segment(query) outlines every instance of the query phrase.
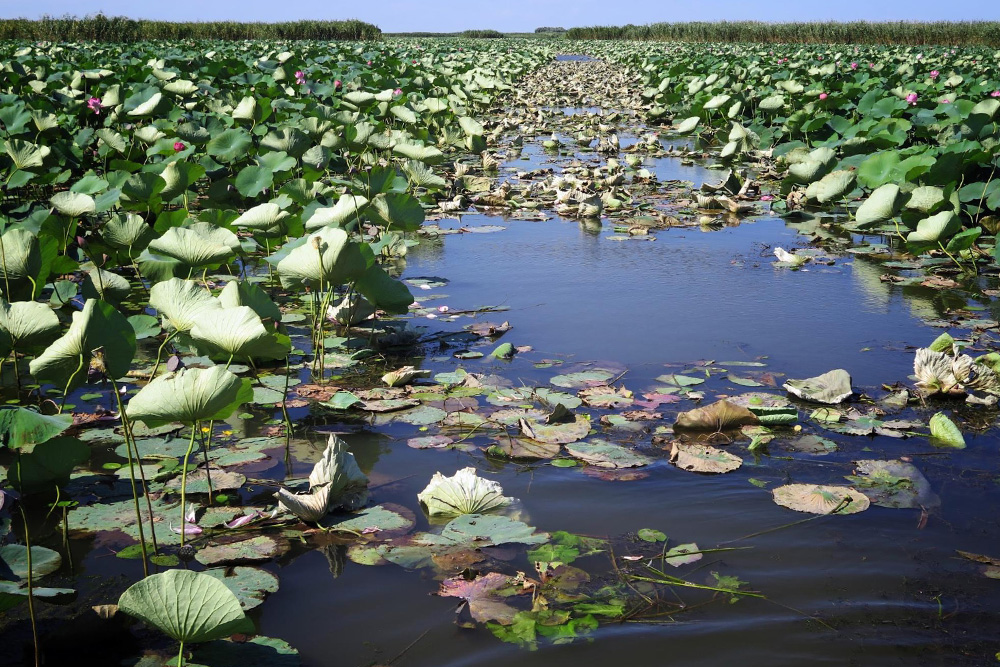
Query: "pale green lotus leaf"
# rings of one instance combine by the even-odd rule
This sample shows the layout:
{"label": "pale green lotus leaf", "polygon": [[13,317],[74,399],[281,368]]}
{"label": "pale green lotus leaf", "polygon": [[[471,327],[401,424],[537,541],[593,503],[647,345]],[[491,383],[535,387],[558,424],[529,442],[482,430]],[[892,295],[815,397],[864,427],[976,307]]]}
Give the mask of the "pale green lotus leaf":
{"label": "pale green lotus leaf", "polygon": [[262,604],[267,594],[276,592],[279,587],[279,580],[277,576],[270,572],[261,568],[241,566],[230,568],[216,568],[205,570],[203,574],[214,577],[220,581],[236,595],[240,602],[241,607],[246,611]]}
{"label": "pale green lotus leaf", "polygon": [[856,221],[859,226],[872,225],[886,221],[896,216],[899,212],[906,197],[901,191],[898,185],[892,183],[883,185],[875,190],[871,194],[859,208],[856,214]]}
{"label": "pale green lotus leaf", "polygon": [[360,469],[353,454],[349,452],[347,444],[335,435],[330,435],[327,446],[320,459],[315,465],[309,477],[309,492],[304,494],[294,494],[283,488],[274,495],[279,501],[279,508],[292,513],[306,521],[315,522],[334,509],[339,508],[354,510],[363,506],[368,498],[368,479]]}
{"label": "pale green lotus leaf", "polygon": [[255,283],[245,281],[233,280],[226,284],[218,296],[218,300],[224,308],[233,308],[241,306],[246,306],[252,309],[262,319],[269,319],[275,322],[280,322],[282,317],[281,311],[264,290]]}
{"label": "pale green lotus leaf", "polygon": [[268,202],[256,206],[247,210],[232,222],[232,226],[257,231],[268,231],[282,224],[290,215],[287,211],[283,211],[276,203]]}
{"label": "pale green lotus leaf", "polygon": [[802,380],[790,380],[783,384],[783,388],[801,399],[813,402],[828,404],[837,404],[847,399],[854,393],[851,384],[851,378],[848,372],[842,369],[835,369],[819,376]]}
{"label": "pale green lotus leaf", "polygon": [[195,282],[178,278],[174,278],[155,284],[150,290],[149,305],[163,315],[174,329],[180,332],[187,332],[197,323],[205,310],[222,308],[222,304],[200,285]]}
{"label": "pale green lotus leaf", "polygon": [[446,477],[440,472],[436,472],[427,487],[417,495],[418,500],[430,516],[454,516],[466,514],[481,514],[510,504],[515,499],[503,496],[503,490],[499,483],[479,477],[472,466],[458,470],[452,477]]}
{"label": "pale green lotus leaf", "polygon": [[329,286],[339,285],[360,277],[369,266],[361,251],[359,244],[351,240],[344,230],[331,227],[325,227],[316,232],[290,244],[292,248],[289,252],[270,256],[269,261],[277,260],[276,267],[280,275],[296,280],[308,281],[317,287],[320,281]]}
{"label": "pale green lotus leaf", "polygon": [[651,462],[649,458],[632,451],[627,448],[599,438],[595,438],[582,442],[567,444],[566,449],[570,455],[586,463],[597,467],[610,469],[640,467],[647,465]]}
{"label": "pale green lotus leaf", "polygon": [[706,102],[703,108],[709,110],[719,108],[726,104],[731,98],[731,96],[727,94],[714,95],[708,102]]}
{"label": "pale green lotus leaf", "polygon": [[201,267],[223,263],[235,253],[230,246],[206,237],[194,230],[180,227],[171,227],[163,235],[149,243],[149,250],[158,254],[176,259],[191,267]]}
{"label": "pale green lotus leaf", "polygon": [[162,92],[155,92],[149,99],[127,112],[129,116],[141,117],[150,116],[156,114],[164,98]]}
{"label": "pale green lotus leaf", "polygon": [[157,236],[154,229],[141,217],[132,213],[115,213],[101,229],[101,237],[111,247],[120,250],[129,250],[129,255],[134,256],[144,250],[151,240]]}
{"label": "pale green lotus leaf", "polygon": [[72,425],[72,415],[67,414],[49,415],[44,415],[33,410],[21,407],[3,406],[0,410],[0,439],[9,449],[20,449],[41,444],[61,434]]}
{"label": "pale green lotus leaf", "polygon": [[131,286],[128,280],[121,276],[110,271],[95,268],[83,276],[81,295],[86,299],[100,299],[117,306],[131,294]]}
{"label": "pale green lotus leaf", "polygon": [[831,514],[854,514],[868,509],[870,505],[868,497],[853,488],[840,486],[805,484],[788,484],[772,490],[773,499],[777,504],[796,511],[822,515]]}
{"label": "pale green lotus leaf", "polygon": [[929,424],[932,439],[938,443],[952,448],[963,449],[967,446],[963,435],[961,431],[957,426],[946,414],[938,412],[930,420]]}
{"label": "pale green lotus leaf", "polygon": [[391,371],[383,375],[381,379],[389,387],[399,387],[407,385],[417,378],[429,377],[433,372],[429,370],[419,370],[412,366],[405,366],[393,371]]}
{"label": "pale green lotus leaf", "polygon": [[209,575],[188,570],[175,569],[152,575],[134,584],[121,595],[118,605],[120,611],[152,625],[172,638],[185,643],[196,643],[220,639],[238,633],[252,634],[255,629],[252,621],[246,617],[237,597],[224,583]]}
{"label": "pale green lotus leaf", "polygon": [[935,186],[918,186],[911,191],[909,199],[906,204],[906,209],[917,210],[928,214],[933,212],[946,203],[947,199],[942,188]]}
{"label": "pale green lotus leaf", "polygon": [[701,118],[697,116],[692,116],[682,121],[676,126],[675,131],[679,134],[687,134],[695,130],[701,121]]}
{"label": "pale green lotus leaf", "polygon": [[253,395],[250,380],[241,379],[220,365],[209,368],[187,368],[159,376],[141,389],[129,402],[126,408],[127,416],[134,421],[143,421],[149,428],[173,422],[192,423],[210,420],[223,420],[229,417],[238,406],[251,400]]}
{"label": "pale green lotus leaf", "polygon": [[[35,294],[37,289],[30,282],[37,279],[42,269],[42,259],[38,238],[28,230],[18,227],[8,227],[0,236],[0,287],[7,299],[16,300],[20,298],[31,299]],[[8,295],[8,284],[11,291]]]}
{"label": "pale green lotus leaf", "polygon": [[29,169],[42,167],[45,159],[51,152],[51,149],[47,146],[41,146],[19,139],[8,139],[3,146],[6,153],[11,159],[14,166],[18,169]]}
{"label": "pale green lotus leaf", "polygon": [[758,108],[765,111],[775,111],[782,108],[785,104],[785,99],[783,95],[779,94],[775,94],[762,99],[759,104]]}
{"label": "pale green lotus leaf", "polygon": [[958,232],[962,226],[961,219],[953,210],[946,210],[921,220],[917,224],[916,230],[907,235],[906,239],[908,243],[937,243],[948,238]]}
{"label": "pale green lotus leaf", "polygon": [[393,152],[403,157],[430,165],[438,164],[444,160],[445,156],[440,150],[433,146],[428,146],[417,142],[405,141],[403,142],[397,142],[392,148]]}
{"label": "pale green lotus leaf", "polygon": [[476,120],[468,116],[462,116],[458,118],[459,124],[466,135],[471,137],[478,136],[483,136],[485,132],[484,127]]}
{"label": "pale green lotus leaf", "polygon": [[424,163],[420,161],[410,159],[403,166],[403,170],[411,184],[418,187],[422,187],[431,190],[442,190],[447,188],[447,182]]}
{"label": "pale green lotus leaf", "polygon": [[333,207],[317,208],[305,223],[306,231],[312,231],[327,226],[342,227],[347,223],[358,218],[359,214],[367,208],[369,201],[364,197],[359,195],[345,194],[339,198]]}
{"label": "pale green lotus leaf", "polygon": [[739,468],[743,462],[741,458],[735,455],[717,448],[697,443],[686,443],[674,440],[670,457],[670,462],[682,469],[695,472],[720,474],[730,472]]}
{"label": "pale green lotus leaf", "polygon": [[1000,100],[996,99],[985,99],[975,105],[970,111],[970,115],[984,115],[994,119],[1000,111]]}
{"label": "pale green lotus leaf", "polygon": [[[30,569],[32,578],[39,578],[56,571],[60,568],[62,561],[59,552],[40,546],[32,546],[30,551],[31,555],[31,565]],[[19,579],[27,579],[29,571],[28,564],[28,547],[14,543],[0,547],[0,561],[9,568],[12,574]]]}
{"label": "pale green lotus leaf", "polygon": [[96,202],[92,196],[67,190],[53,195],[50,199],[50,203],[60,214],[75,218],[95,213],[96,211]]}
{"label": "pale green lotus leaf", "polygon": [[40,351],[46,345],[57,337],[60,327],[58,318],[51,308],[45,304],[31,301],[9,303],[0,297],[0,357],[5,357],[14,349],[24,353]]}
{"label": "pale green lotus leaf", "polygon": [[821,203],[826,203],[841,200],[853,187],[856,180],[855,172],[847,170],[839,170],[830,173],[810,185],[806,191],[806,196]]}
{"label": "pale green lotus leaf", "polygon": [[207,344],[211,352],[217,352],[241,358],[282,359],[288,354],[289,346],[273,331],[265,327],[259,315],[247,305],[228,308],[217,308],[203,311],[189,332],[195,342]]}
{"label": "pale green lotus leaf", "polygon": [[30,371],[39,383],[51,383],[62,389],[73,388],[86,381],[94,350],[102,349],[106,376],[120,379],[128,372],[136,349],[135,334],[125,317],[109,304],[95,299],[88,299],[82,310],[74,313],[69,330],[29,364]]}

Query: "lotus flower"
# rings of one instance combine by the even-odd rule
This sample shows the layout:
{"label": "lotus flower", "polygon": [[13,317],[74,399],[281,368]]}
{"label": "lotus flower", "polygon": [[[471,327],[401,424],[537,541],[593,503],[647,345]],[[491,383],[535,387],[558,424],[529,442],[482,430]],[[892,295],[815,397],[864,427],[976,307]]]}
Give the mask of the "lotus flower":
{"label": "lotus flower", "polygon": [[940,102],[942,104],[949,104],[951,100],[947,99],[941,99]]}
{"label": "lotus flower", "polygon": [[341,79],[340,81],[339,79],[334,81],[334,85],[335,89],[340,89],[342,85]]}
{"label": "lotus flower", "polygon": [[176,153],[185,150],[186,146],[183,142],[179,141],[178,141],[174,143],[173,147]]}
{"label": "lotus flower", "polygon": [[912,93],[907,94],[906,98],[905,98],[908,103],[915,106],[918,99],[918,94],[914,92],[910,92]]}
{"label": "lotus flower", "polygon": [[427,509],[429,516],[442,515],[451,516],[467,514],[480,514],[510,504],[515,499],[503,496],[503,490],[497,482],[480,478],[476,474],[475,468],[468,467],[458,471],[450,478],[437,471],[428,485],[418,496],[418,500]]}
{"label": "lotus flower", "polygon": [[998,98],[1000,98],[1000,90],[996,90],[991,93],[991,97]]}
{"label": "lotus flower", "polygon": [[819,98],[821,100],[825,100],[828,98],[828,94],[824,92],[825,93],[820,93]]}
{"label": "lotus flower", "polygon": [[933,79],[937,79],[940,73],[938,70],[932,70],[930,73],[930,78]]}
{"label": "lotus flower", "polygon": [[858,64],[857,62],[853,62],[850,64],[850,68],[853,70],[857,70],[858,66]]}
{"label": "lotus flower", "polygon": [[394,95],[397,96],[401,95],[402,94],[402,90],[399,88],[398,88],[394,90]]}
{"label": "lotus flower", "polygon": [[368,66],[371,66],[372,65],[372,61],[370,60],[368,60],[367,63]]}
{"label": "lotus flower", "polygon": [[95,97],[88,98],[87,104],[88,108],[92,110],[95,114],[99,114],[103,106],[100,99]]}
{"label": "lotus flower", "polygon": [[299,85],[305,85],[306,81],[304,73],[301,71],[296,71],[295,73],[296,83]]}

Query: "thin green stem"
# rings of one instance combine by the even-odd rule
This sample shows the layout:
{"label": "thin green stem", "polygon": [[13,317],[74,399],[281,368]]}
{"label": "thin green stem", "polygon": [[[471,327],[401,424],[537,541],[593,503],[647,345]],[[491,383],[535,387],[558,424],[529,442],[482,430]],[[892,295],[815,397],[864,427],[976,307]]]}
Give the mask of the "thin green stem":
{"label": "thin green stem", "polygon": [[191,426],[191,434],[188,447],[183,460],[181,490],[181,534],[180,532],[181,547],[184,546],[186,534],[186,481],[189,458],[193,449],[198,426],[198,422],[193,422]]}
{"label": "thin green stem", "polygon": [[154,379],[161,361],[162,354],[166,346],[180,331],[175,331],[167,335],[161,344],[158,349],[156,360],[152,371],[147,381],[151,381]]}
{"label": "thin green stem", "polygon": [[61,414],[65,405],[70,389],[75,378],[83,368],[85,360],[83,354],[79,354],[79,363],[77,368],[71,375],[67,382],[59,409],[59,413]]}
{"label": "thin green stem", "polygon": [[[29,524],[27,516],[22,502],[18,504],[23,523],[26,548],[27,582],[28,590],[28,600],[30,621],[32,630],[34,649],[34,661],[35,667],[40,667],[40,650],[37,630],[35,609],[34,605],[31,542]],[[20,451],[18,451],[17,462],[18,479],[22,479],[21,472],[21,460]]]}
{"label": "thin green stem", "polygon": [[[184,641],[180,641],[177,663],[177,667],[183,667]],[[183,540],[183,534],[182,537]]]}
{"label": "thin green stem", "polygon": [[[151,503],[147,488],[147,484],[141,462],[141,458],[132,428],[132,423],[128,417],[121,400],[121,393],[114,379],[109,378],[115,394],[120,417],[125,435],[134,495],[135,495],[134,480],[134,471],[132,467],[133,456],[138,467],[142,493],[146,501],[154,554],[158,552],[158,547]],[[146,556],[141,517],[137,517],[144,561],[144,566]]]}

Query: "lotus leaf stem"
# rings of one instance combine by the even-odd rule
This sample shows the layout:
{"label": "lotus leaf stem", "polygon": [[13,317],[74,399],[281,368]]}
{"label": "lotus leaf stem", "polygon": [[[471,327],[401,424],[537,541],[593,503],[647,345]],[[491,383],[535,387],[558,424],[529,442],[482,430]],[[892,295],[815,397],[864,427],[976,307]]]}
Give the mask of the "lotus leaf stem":
{"label": "lotus leaf stem", "polygon": [[[189,458],[192,452],[198,427],[198,422],[192,422],[191,427],[191,434],[187,450],[184,456],[183,461],[181,487],[181,534],[180,532],[181,547],[185,545],[186,527],[186,481]],[[179,654],[179,664],[181,659]],[[183,641],[182,643],[182,651],[183,649]]]}
{"label": "lotus leaf stem", "polygon": [[[129,421],[121,401],[121,395],[113,378],[111,381],[119,412],[119,417],[123,426],[123,430],[126,440],[126,448],[129,467],[129,476],[139,534],[139,540],[142,558],[144,577],[149,577],[148,564],[148,557],[140,508],[135,480],[136,480],[135,469],[132,447],[134,439],[131,434],[131,430]],[[155,538],[155,529],[152,525],[152,512],[150,506],[150,524]],[[145,481],[143,477],[143,494],[149,502],[145,487]],[[141,459],[138,466],[142,474]]]}
{"label": "lotus leaf stem", "polygon": [[[34,661],[35,667],[40,667],[40,654],[35,612],[33,590],[33,584],[31,542],[29,524],[28,518],[24,510],[23,502],[19,502],[18,506],[22,518],[26,549],[27,578],[29,614],[32,632],[34,649]],[[21,453],[18,449],[17,464],[18,479],[22,481],[21,462]]]}
{"label": "lotus leaf stem", "polygon": [[152,371],[147,381],[151,381],[154,379],[159,367],[163,352],[166,346],[180,331],[175,330],[166,336],[164,340],[161,344],[158,349],[156,360]]}
{"label": "lotus leaf stem", "polygon": [[83,368],[85,359],[82,353],[79,356],[79,363],[77,368],[70,376],[65,387],[61,403],[58,412],[60,415],[63,410],[73,381],[77,375]]}

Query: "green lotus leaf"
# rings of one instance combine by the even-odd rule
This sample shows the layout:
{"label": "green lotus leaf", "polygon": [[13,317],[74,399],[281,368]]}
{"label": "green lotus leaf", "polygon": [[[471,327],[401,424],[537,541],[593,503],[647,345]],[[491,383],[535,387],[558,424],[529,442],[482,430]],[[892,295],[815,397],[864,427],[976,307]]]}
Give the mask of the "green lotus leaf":
{"label": "green lotus leaf", "polygon": [[42,255],[38,238],[28,230],[17,227],[10,227],[0,235],[0,287],[8,299],[31,299],[35,292],[32,280],[37,281],[43,266]]}
{"label": "green lotus leaf", "polygon": [[994,119],[1000,111],[1000,100],[996,99],[985,99],[974,106],[971,110],[970,115],[984,115]]}
{"label": "green lotus leaf", "polygon": [[918,186],[911,192],[910,197],[906,204],[907,209],[915,210],[927,213],[931,213],[937,210],[948,201],[942,188],[934,186]]}
{"label": "green lotus leaf", "polygon": [[218,295],[218,299],[222,306],[227,309],[245,305],[250,308],[262,319],[269,319],[275,322],[280,322],[282,317],[281,311],[262,288],[252,282],[232,280],[228,283]]}
{"label": "green lotus leaf", "polygon": [[51,152],[51,149],[47,146],[39,146],[29,142],[19,139],[10,139],[5,142],[4,149],[6,153],[11,159],[14,166],[18,169],[29,169],[42,167],[45,159]]}
{"label": "green lotus leaf", "polygon": [[151,116],[157,114],[165,100],[161,92],[155,92],[150,98],[126,113],[130,116],[140,117]]}
{"label": "green lotus leaf", "polygon": [[72,414],[44,415],[28,408],[5,406],[0,409],[0,437],[5,445],[12,449],[19,449],[43,443],[59,435],[72,425]]}
{"label": "green lotus leaf", "polygon": [[853,171],[845,170],[838,170],[830,173],[810,185],[806,192],[807,197],[825,203],[837,201],[843,198],[854,186],[856,179],[856,175]]}
{"label": "green lotus leaf", "polygon": [[372,265],[355,281],[355,289],[377,308],[391,314],[405,314],[415,299],[405,284],[391,277],[379,265]]}
{"label": "green lotus leaf", "polygon": [[442,190],[447,188],[447,183],[444,178],[434,173],[427,165],[420,161],[416,160],[408,160],[403,166],[403,170],[411,184],[431,190]]}
{"label": "green lotus leaf", "polygon": [[515,499],[503,496],[503,490],[497,482],[477,477],[475,468],[468,467],[458,470],[452,477],[445,477],[441,472],[436,472],[427,487],[417,495],[418,500],[430,516],[454,516],[466,514],[481,514],[510,504]]}
{"label": "green lotus leaf", "polygon": [[232,226],[258,231],[266,231],[275,228],[291,216],[288,212],[282,210],[276,203],[268,202],[247,210],[232,222]]}
{"label": "green lotus leaf", "polygon": [[361,212],[367,208],[369,202],[365,197],[351,194],[345,194],[339,198],[334,206],[315,209],[309,219],[305,221],[305,230],[312,231],[327,226],[342,227],[347,223],[358,218]]}
{"label": "green lotus leaf", "polygon": [[205,175],[205,168],[200,165],[187,163],[180,160],[174,160],[167,163],[159,175],[166,184],[159,194],[164,201],[171,201],[182,194],[200,178]]}
{"label": "green lotus leaf", "polygon": [[238,633],[253,633],[255,629],[251,620],[245,616],[238,598],[226,585],[212,576],[187,570],[170,570],[163,573],[152,575],[134,584],[121,595],[118,604],[119,610],[149,624],[181,643],[198,643],[226,637]]}
{"label": "green lotus leaf", "polygon": [[885,184],[876,189],[857,210],[856,219],[859,226],[874,225],[889,220],[898,214],[906,197],[901,191],[897,184]]}
{"label": "green lotus leaf", "polygon": [[935,244],[950,237],[960,230],[962,225],[960,217],[953,210],[945,210],[935,215],[922,219],[917,224],[916,230],[907,235],[907,243],[928,243]]}
{"label": "green lotus leaf", "polygon": [[231,128],[218,134],[208,141],[206,148],[208,155],[224,162],[232,162],[246,155],[253,143],[250,134],[241,128]]}
{"label": "green lotus leaf", "polygon": [[785,99],[783,95],[779,94],[775,94],[762,99],[759,104],[758,108],[765,111],[775,111],[782,108],[785,104]]}
{"label": "green lotus leaf", "polygon": [[221,308],[220,302],[216,299],[201,286],[194,282],[177,278],[155,284],[150,290],[149,305],[163,315],[174,329],[180,332],[190,331],[206,309],[214,309]]}
{"label": "green lotus leaf", "polygon": [[307,135],[297,128],[287,127],[282,127],[268,133],[260,142],[260,148],[272,151],[282,151],[288,155],[297,158],[301,157],[306,150],[310,147],[310,142]]}
{"label": "green lotus leaf", "polygon": [[17,465],[10,470],[9,479],[14,486],[23,492],[38,490],[51,490],[53,484],[67,481],[74,468],[88,460],[91,453],[90,446],[76,438],[63,436],[53,438],[32,446],[29,452],[20,456]]}
{"label": "green lotus leaf", "polygon": [[789,175],[793,177],[797,182],[807,184],[812,183],[825,175],[829,168],[827,164],[814,160],[807,160],[789,165]]}
{"label": "green lotus leaf", "polygon": [[471,137],[484,135],[485,130],[481,123],[474,119],[468,116],[462,116],[458,118],[459,124],[466,135]]}
{"label": "green lotus leaf", "polygon": [[308,281],[316,286],[321,281],[329,285],[339,285],[360,277],[368,269],[368,263],[361,251],[359,244],[350,240],[347,233],[340,228],[324,227],[315,233],[288,244],[277,254],[270,257],[268,261],[274,264],[282,277],[297,281]]}
{"label": "green lotus leaf", "polygon": [[406,193],[381,193],[373,199],[368,213],[370,218],[377,224],[384,224],[386,229],[395,228],[405,231],[414,231],[420,227],[426,217],[418,200]]}
{"label": "green lotus leaf", "polygon": [[131,294],[131,286],[128,280],[117,274],[101,269],[95,268],[83,276],[81,294],[86,299],[100,299],[117,306]]}
{"label": "green lotus leaf", "polygon": [[228,308],[219,308],[203,311],[190,331],[190,335],[196,342],[207,344],[210,351],[239,358],[282,359],[288,354],[290,348],[285,337],[279,335],[265,327],[259,315],[247,305]]}
{"label": "green lotus leaf", "polygon": [[798,397],[808,401],[827,404],[838,404],[845,400],[854,393],[851,384],[851,378],[847,371],[842,369],[835,369],[819,376],[802,380],[788,380],[783,386],[787,391]]}
{"label": "green lotus leaf", "polygon": [[157,174],[146,172],[132,174],[121,186],[122,196],[128,201],[142,203],[150,203],[156,198],[166,185],[165,181]]}
{"label": "green lotus leaf", "polygon": [[171,227],[162,236],[150,242],[149,249],[153,252],[176,259],[191,267],[200,267],[219,264],[225,261],[234,254],[233,248],[212,237],[206,236],[193,229],[178,227]]}
{"label": "green lotus leaf", "polygon": [[237,407],[251,400],[253,395],[250,380],[241,379],[221,366],[214,366],[208,369],[188,368],[159,376],[141,389],[128,403],[126,411],[130,419],[144,422],[149,428],[173,422],[193,423],[210,420],[223,420],[229,417]]}
{"label": "green lotus leaf", "polygon": [[639,467],[648,465],[652,460],[627,448],[599,438],[595,438],[582,442],[567,444],[566,449],[570,455],[586,463],[597,467],[610,469]]}
{"label": "green lotus leaf", "polygon": [[963,435],[961,431],[957,426],[948,416],[943,413],[936,413],[930,420],[929,424],[931,436],[936,442],[952,448],[963,449],[967,446]]}
{"label": "green lotus leaf", "polygon": [[251,198],[256,197],[266,190],[271,189],[274,181],[274,172],[269,168],[257,165],[250,165],[240,170],[234,181],[234,185],[241,195],[247,198]]}
{"label": "green lotus leaf", "polygon": [[93,358],[93,351],[102,347],[106,375],[113,378],[123,378],[128,371],[136,351],[135,334],[125,317],[110,304],[96,299],[88,299],[82,310],[74,313],[69,330],[30,363],[30,372],[41,383],[50,383],[61,389],[73,388],[87,380],[87,370]]}
{"label": "green lotus leaf", "polygon": [[438,164],[444,160],[445,156],[440,150],[433,146],[429,146],[415,142],[405,141],[403,142],[397,142],[392,148],[393,152],[403,157],[418,161],[425,164],[431,165]]}
{"label": "green lotus leaf", "polygon": [[64,191],[53,195],[50,199],[51,205],[61,214],[76,218],[95,213],[96,211],[96,204],[94,198],[88,195],[76,192],[68,191]]}
{"label": "green lotus leaf", "polygon": [[14,349],[24,353],[31,353],[39,351],[58,336],[59,328],[59,320],[51,308],[44,304],[36,302],[17,302],[9,303],[0,297],[0,357],[5,357]]}
{"label": "green lotus leaf", "polygon": [[276,592],[279,587],[279,580],[277,576],[261,568],[239,566],[231,568],[217,568],[206,570],[202,574],[218,579],[237,596],[243,609],[247,610],[258,606],[262,604],[267,594]]}
{"label": "green lotus leaf", "polygon": [[719,108],[726,104],[731,98],[731,96],[724,94],[714,95],[708,102],[706,102],[703,108],[709,110]]}
{"label": "green lotus leaf", "polygon": [[[40,546],[32,546],[30,550],[31,558],[30,572],[33,578],[39,578],[56,571],[60,568],[62,560],[59,552]],[[7,566],[13,575],[19,579],[27,579],[29,571],[28,562],[28,549],[25,545],[11,544],[0,547],[0,561]]]}
{"label": "green lotus leaf", "polygon": [[131,213],[115,213],[101,229],[101,238],[110,246],[118,250],[128,250],[130,257],[140,253],[156,235],[154,229],[139,216]]}
{"label": "green lotus leaf", "polygon": [[695,130],[701,121],[701,118],[697,116],[692,116],[679,123],[674,130],[679,134],[687,134]]}
{"label": "green lotus leaf", "polygon": [[137,341],[143,339],[154,337],[160,334],[161,330],[158,318],[143,313],[141,314],[130,316],[127,319],[135,332]]}

